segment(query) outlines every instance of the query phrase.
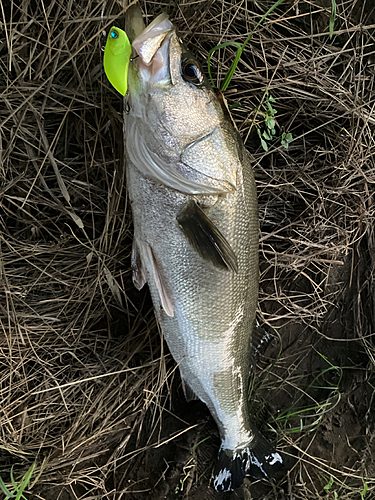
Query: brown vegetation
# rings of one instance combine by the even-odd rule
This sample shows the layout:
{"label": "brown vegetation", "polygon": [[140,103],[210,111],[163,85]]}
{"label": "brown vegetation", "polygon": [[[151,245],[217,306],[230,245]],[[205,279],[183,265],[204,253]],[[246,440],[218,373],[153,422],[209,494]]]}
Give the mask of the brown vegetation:
{"label": "brown vegetation", "polygon": [[[103,34],[113,23],[123,28],[126,6],[122,2],[2,0],[0,12],[0,306],[1,333],[0,476],[11,489],[11,466],[17,481],[35,461],[35,471],[24,495],[30,499],[125,499],[154,498],[216,498],[209,484],[218,444],[215,427],[203,405],[184,402],[177,370],[158,332],[147,290],[138,293],[131,284],[130,259],[132,229],[124,182],[123,101],[104,76],[102,61]],[[250,401],[255,420],[291,459],[292,471],[275,485],[248,482],[229,498],[349,499],[374,498],[375,483],[374,442],[374,279],[375,91],[374,14],[371,0],[339,1],[332,40],[328,33],[332,0],[286,0],[252,36],[227,93],[233,116],[253,158],[259,196],[261,235],[261,277],[259,320],[276,338],[259,361]],[[267,0],[213,1],[184,0],[177,2],[140,2],[150,20],[165,6],[187,42],[204,61],[211,47],[226,41],[242,42],[272,3]],[[256,128],[263,130],[266,89],[275,99],[277,133],[292,132],[293,141],[286,150],[277,139],[269,143],[269,152],[262,151]],[[212,72],[219,83],[235,54],[230,46],[214,54]]]}

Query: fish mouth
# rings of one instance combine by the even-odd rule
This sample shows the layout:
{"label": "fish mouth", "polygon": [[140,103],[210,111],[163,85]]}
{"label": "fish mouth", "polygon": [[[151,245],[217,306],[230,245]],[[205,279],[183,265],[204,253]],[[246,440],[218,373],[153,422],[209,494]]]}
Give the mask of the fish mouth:
{"label": "fish mouth", "polygon": [[171,36],[176,30],[166,14],[163,13],[153,20],[134,41],[132,45],[139,57],[139,70],[140,78],[144,81],[149,81],[153,83],[163,83],[170,82],[171,78],[169,69],[170,65],[169,50],[169,44]]}

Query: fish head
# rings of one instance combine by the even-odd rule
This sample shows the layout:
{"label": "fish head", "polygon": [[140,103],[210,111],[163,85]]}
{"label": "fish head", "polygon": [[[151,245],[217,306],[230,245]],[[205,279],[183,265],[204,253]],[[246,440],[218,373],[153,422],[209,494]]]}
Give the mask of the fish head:
{"label": "fish head", "polygon": [[132,60],[128,78],[129,92],[129,101],[131,112],[151,127],[158,143],[164,143],[168,149],[179,145],[182,149],[196,139],[204,136],[215,128],[219,123],[218,108],[214,93],[197,59],[189,52],[166,14],[160,14],[132,43],[137,56]]}
{"label": "fish head", "polygon": [[210,87],[201,69],[199,62],[188,52],[184,43],[179,37],[176,29],[166,14],[161,14],[134,40],[133,46],[139,57],[138,64],[139,77],[144,86],[147,81],[149,90],[155,85],[162,85],[165,90],[174,86],[179,85],[186,88],[191,88],[191,83],[200,87]]}
{"label": "fish head", "polygon": [[[198,60],[189,52],[166,14],[161,14],[152,23],[136,36],[132,43],[134,54],[129,69],[128,79],[129,97],[129,111],[125,123],[126,145],[128,158],[144,175],[182,193],[213,195],[231,193],[237,189],[238,173],[241,169],[241,157],[242,146],[232,125],[228,120],[228,112],[207,79]],[[210,205],[215,200],[210,198]]]}

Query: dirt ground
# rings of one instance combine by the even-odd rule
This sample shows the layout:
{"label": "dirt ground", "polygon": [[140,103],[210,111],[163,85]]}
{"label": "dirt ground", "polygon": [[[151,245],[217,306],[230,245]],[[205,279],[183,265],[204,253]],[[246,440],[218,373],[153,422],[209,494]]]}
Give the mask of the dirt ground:
{"label": "dirt ground", "polygon": [[[130,259],[132,227],[124,177],[123,100],[106,79],[102,64],[105,35],[112,24],[123,28],[127,2],[112,0],[59,1],[3,0],[0,11],[0,316],[0,479],[0,498],[15,498],[23,476],[34,467],[23,494],[29,500],[160,499],[370,500],[375,498],[375,420],[374,271],[375,260],[374,203],[375,10],[371,0],[286,0],[255,30],[226,93],[234,120],[252,157],[258,192],[260,228],[260,291],[258,312],[259,334],[268,333],[271,339],[261,350],[252,374],[249,403],[252,420],[286,457],[288,470],[272,483],[246,479],[242,488],[228,494],[214,493],[211,477],[219,446],[218,432],[208,410],[201,402],[185,402],[179,374],[156,323],[148,290],[136,291],[131,282]],[[180,35],[200,58],[206,71],[208,50],[223,42],[243,42],[273,2],[266,0],[184,0],[140,3],[149,21],[165,8],[179,29]],[[211,70],[218,86],[235,56],[234,46],[213,53]],[[259,136],[266,130],[269,96],[274,97],[276,136],[264,151]],[[293,134],[287,150],[281,143],[282,132]],[[14,496],[5,496],[4,483]]]}

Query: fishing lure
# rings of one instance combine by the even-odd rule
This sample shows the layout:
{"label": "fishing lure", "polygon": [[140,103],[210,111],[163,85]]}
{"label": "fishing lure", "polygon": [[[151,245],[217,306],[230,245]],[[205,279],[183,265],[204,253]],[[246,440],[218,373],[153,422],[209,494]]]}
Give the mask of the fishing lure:
{"label": "fishing lure", "polygon": [[127,35],[124,31],[117,27],[111,27],[107,39],[104,51],[104,70],[109,81],[112,85],[120,94],[125,95],[127,90],[127,79],[128,71],[132,48]]}

